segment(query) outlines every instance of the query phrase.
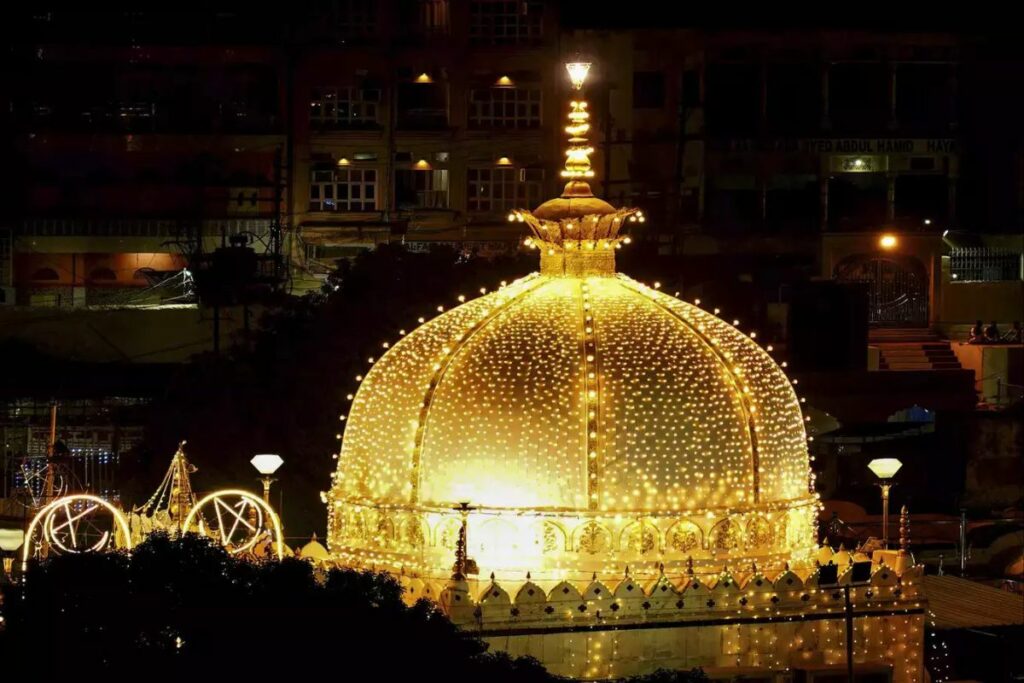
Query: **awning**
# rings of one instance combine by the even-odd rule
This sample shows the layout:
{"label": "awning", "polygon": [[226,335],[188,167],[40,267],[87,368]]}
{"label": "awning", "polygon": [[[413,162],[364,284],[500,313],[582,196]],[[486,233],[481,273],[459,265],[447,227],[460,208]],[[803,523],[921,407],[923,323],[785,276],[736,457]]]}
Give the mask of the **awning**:
{"label": "awning", "polygon": [[929,609],[934,614],[935,628],[942,629],[971,628],[999,626],[1024,625],[1024,596],[951,575],[936,576],[923,576],[924,592],[929,602]]}

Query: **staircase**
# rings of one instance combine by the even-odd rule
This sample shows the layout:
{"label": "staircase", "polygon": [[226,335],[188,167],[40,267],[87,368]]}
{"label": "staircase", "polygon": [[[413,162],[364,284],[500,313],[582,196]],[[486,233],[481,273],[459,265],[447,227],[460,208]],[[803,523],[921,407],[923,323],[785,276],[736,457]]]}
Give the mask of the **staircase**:
{"label": "staircase", "polygon": [[880,328],[871,330],[869,334],[869,342],[880,350],[879,370],[902,371],[941,370],[960,370],[962,367],[951,348],[948,341],[943,341],[934,333],[927,329],[903,328]]}

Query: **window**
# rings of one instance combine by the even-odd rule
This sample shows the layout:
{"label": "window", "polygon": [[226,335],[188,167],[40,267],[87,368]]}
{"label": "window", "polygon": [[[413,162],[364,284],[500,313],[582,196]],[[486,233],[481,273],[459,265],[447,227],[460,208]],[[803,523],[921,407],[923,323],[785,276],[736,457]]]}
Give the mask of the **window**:
{"label": "window", "polygon": [[520,88],[483,88],[470,90],[469,124],[471,128],[538,128],[541,123],[541,88]]}
{"label": "window", "polygon": [[471,41],[477,44],[526,44],[539,42],[542,37],[542,18],[543,4],[535,0],[474,0],[471,5],[471,14],[470,33]]}
{"label": "window", "polygon": [[683,106],[690,108],[700,106],[701,101],[700,88],[700,73],[695,70],[688,70],[684,72],[682,82],[682,92]]}
{"label": "window", "polygon": [[928,131],[941,132],[948,129],[952,118],[954,97],[951,81],[951,68],[949,64],[899,64],[896,73],[896,115],[900,127],[910,127],[916,131]]}
{"label": "window", "polygon": [[663,72],[644,71],[646,72],[635,72],[633,76],[633,108],[658,109],[664,107],[665,101],[665,77]]}
{"label": "window", "polygon": [[338,169],[334,170],[314,170],[310,190],[309,211],[348,211],[352,212],[376,210],[377,171],[373,169]]}
{"label": "window", "polygon": [[401,83],[398,88],[398,112],[397,119],[398,127],[407,130],[439,130],[448,127],[447,100],[447,86],[442,83],[417,83]]}
{"label": "window", "polygon": [[338,0],[337,9],[337,29],[340,37],[355,40],[370,37],[376,32],[376,0]]}
{"label": "window", "polygon": [[768,124],[773,132],[781,134],[800,135],[819,129],[821,120],[822,84],[820,69],[816,64],[794,63],[778,63],[767,66],[767,100],[766,104]]}
{"label": "window", "polygon": [[468,169],[468,210],[472,212],[489,213],[506,213],[516,208],[537,206],[541,201],[543,186],[543,169],[527,169],[482,167]]}
{"label": "window", "polygon": [[396,196],[397,204],[400,209],[418,208],[448,208],[448,169],[419,170],[413,169],[398,169],[395,174]]}
{"label": "window", "polygon": [[910,225],[917,226],[924,225],[923,220],[946,217],[948,213],[949,182],[945,175],[931,174],[897,175],[894,184],[894,212],[896,218],[908,221]]}
{"label": "window", "polygon": [[380,91],[375,89],[366,89],[351,87],[320,87],[312,89],[310,105],[310,116],[313,127],[326,129],[337,128],[353,128],[373,126],[377,124],[378,103],[380,99]]}
{"label": "window", "polygon": [[765,214],[766,228],[771,231],[814,233],[819,229],[820,215],[820,188],[817,176],[813,174],[799,173],[784,174],[780,172],[767,180]]}
{"label": "window", "polygon": [[709,65],[706,70],[705,113],[707,127],[714,135],[733,136],[746,136],[756,130],[760,109],[760,84],[759,67],[752,64],[723,63]]}
{"label": "window", "polygon": [[38,269],[34,272],[31,278],[32,280],[43,281],[56,281],[60,279],[59,275],[55,269],[46,267]]}
{"label": "window", "polygon": [[889,85],[887,67],[880,63],[838,63],[831,66],[829,78],[829,115],[835,131],[845,133],[867,133],[884,129],[889,119]]}
{"label": "window", "polygon": [[831,177],[828,182],[828,219],[829,229],[835,231],[873,229],[885,224],[887,203],[887,180],[884,173],[842,173]]}
{"label": "window", "polygon": [[449,11],[448,0],[419,0],[418,5],[419,15],[418,17],[420,29],[427,33],[447,33],[449,26]]}

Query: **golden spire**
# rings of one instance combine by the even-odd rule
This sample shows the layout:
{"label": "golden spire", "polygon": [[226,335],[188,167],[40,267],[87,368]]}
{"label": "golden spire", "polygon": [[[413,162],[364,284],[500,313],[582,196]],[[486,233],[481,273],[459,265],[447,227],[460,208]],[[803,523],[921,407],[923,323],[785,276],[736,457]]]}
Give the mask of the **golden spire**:
{"label": "golden spire", "polygon": [[587,180],[595,176],[589,157],[595,149],[589,145],[587,136],[590,130],[588,104],[582,96],[582,89],[591,65],[587,62],[575,61],[565,65],[575,92],[570,104],[569,124],[564,128],[569,137],[565,165],[561,175],[567,182],[561,196],[543,203],[533,211],[515,210],[508,217],[509,221],[526,222],[534,235],[524,243],[541,250],[541,272],[547,274],[590,275],[614,273],[614,250],[630,240],[619,232],[626,222],[644,222],[643,212],[630,208],[617,209],[605,201],[595,197]]}
{"label": "golden spire", "polygon": [[[570,101],[570,112],[568,116],[570,123],[564,130],[569,136],[569,146],[566,152],[565,168],[561,173],[562,177],[572,180],[583,178],[590,178],[594,176],[589,157],[595,151],[588,144],[587,134],[590,130],[588,104],[584,98],[580,97]],[[590,63],[582,62],[573,62],[565,65],[575,90],[582,92],[582,88],[590,68]]]}

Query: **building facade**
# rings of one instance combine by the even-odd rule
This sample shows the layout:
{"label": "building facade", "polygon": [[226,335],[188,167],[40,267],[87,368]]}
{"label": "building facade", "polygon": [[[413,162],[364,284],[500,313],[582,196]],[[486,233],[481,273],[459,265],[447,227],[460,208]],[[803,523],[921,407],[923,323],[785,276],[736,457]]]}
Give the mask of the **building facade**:
{"label": "building facade", "polygon": [[[1020,75],[1012,46],[962,32],[850,30],[712,30],[666,18],[666,28],[629,27],[629,17],[614,16],[615,29],[584,24],[598,11],[578,12],[572,2],[488,0],[335,0],[255,13],[212,10],[169,17],[148,13],[25,13],[15,55],[8,147],[16,162],[6,169],[11,211],[0,229],[0,283],[5,303],[60,306],[166,300],[182,288],[158,286],[233,237],[260,253],[280,253],[284,261],[275,286],[298,294],[319,287],[341,259],[386,241],[421,250],[440,243],[482,256],[515,250],[524,232],[504,221],[509,209],[534,205],[558,188],[563,83],[559,63],[577,54],[593,62],[591,97],[596,190],[615,203],[639,206],[650,216],[643,235],[665,254],[699,257],[739,253],[750,258],[744,277],[764,286],[787,277],[820,278],[834,235],[912,234],[900,245],[932,244],[946,231],[1019,233],[1024,212],[1024,159],[1018,121],[1024,103],[1006,84]],[[871,320],[880,324],[933,325],[945,321],[938,290],[943,284],[933,253],[904,253],[898,263],[870,248],[831,266],[825,277],[873,283],[885,309]],[[893,300],[914,299],[913,305],[887,306],[893,283]]]}
{"label": "building facade", "polygon": [[211,12],[170,17],[153,13],[26,11],[15,22],[19,29],[10,54],[13,87],[8,94],[8,148],[14,161],[4,173],[9,202],[0,241],[0,284],[5,304],[66,307],[152,304],[190,301],[191,281],[186,268],[196,256],[240,237],[260,250],[279,212],[274,196],[285,139],[282,54],[257,21],[238,26]]}
{"label": "building facade", "polygon": [[330,20],[308,30],[321,37],[297,59],[292,107],[295,152],[291,214],[296,244],[291,256],[309,274],[318,275],[333,269],[335,260],[384,241],[401,241],[414,250],[443,241],[484,255],[514,249],[523,232],[505,220],[514,207],[536,205],[554,183],[552,172],[560,154],[557,141],[561,115],[557,14],[552,2],[434,2],[367,2],[336,9]]}

